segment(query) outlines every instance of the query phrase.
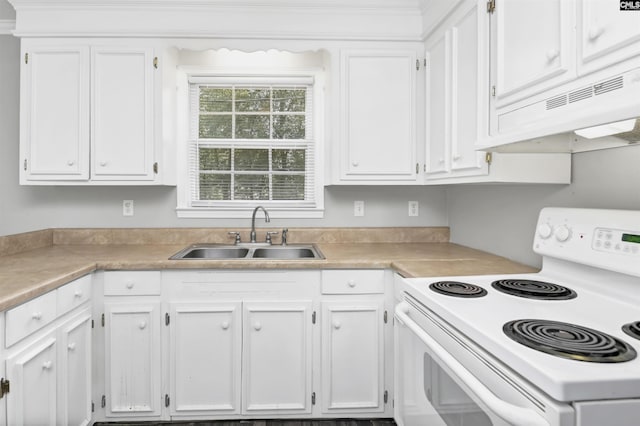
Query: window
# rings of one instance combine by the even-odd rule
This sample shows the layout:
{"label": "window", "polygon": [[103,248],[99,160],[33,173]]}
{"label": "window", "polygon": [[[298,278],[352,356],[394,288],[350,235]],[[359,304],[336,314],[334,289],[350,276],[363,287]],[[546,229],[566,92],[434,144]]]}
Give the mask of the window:
{"label": "window", "polygon": [[287,216],[305,217],[302,211],[322,212],[318,198],[317,171],[317,142],[314,130],[314,77],[241,77],[189,77],[189,86],[188,197],[188,209],[211,211],[247,210],[261,204],[273,210],[289,211],[296,210],[300,213]]}

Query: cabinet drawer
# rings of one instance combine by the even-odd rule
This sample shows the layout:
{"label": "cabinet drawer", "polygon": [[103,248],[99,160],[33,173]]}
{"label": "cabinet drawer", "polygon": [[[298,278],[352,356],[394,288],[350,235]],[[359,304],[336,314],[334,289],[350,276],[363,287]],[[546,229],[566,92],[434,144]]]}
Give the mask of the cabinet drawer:
{"label": "cabinet drawer", "polygon": [[89,300],[91,292],[91,275],[87,275],[61,287],[57,291],[57,311],[58,315],[61,315]]}
{"label": "cabinet drawer", "polygon": [[8,347],[22,339],[28,335],[53,321],[56,317],[56,291],[52,291],[16,307],[6,312],[6,346]]}
{"label": "cabinet drawer", "polygon": [[105,272],[104,277],[104,294],[107,296],[133,295],[160,295],[161,289],[161,276],[159,271],[117,271],[113,272]]}
{"label": "cabinet drawer", "polygon": [[326,270],[322,272],[322,294],[367,294],[384,293],[384,270]]}

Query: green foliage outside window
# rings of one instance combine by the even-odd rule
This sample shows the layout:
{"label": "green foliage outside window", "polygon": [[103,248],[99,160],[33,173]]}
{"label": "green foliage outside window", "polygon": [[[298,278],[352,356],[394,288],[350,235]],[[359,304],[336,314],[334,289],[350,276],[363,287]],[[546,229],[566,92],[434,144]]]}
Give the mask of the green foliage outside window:
{"label": "green foliage outside window", "polygon": [[[297,140],[304,141],[307,135],[306,120],[306,88],[234,87],[199,86],[199,109],[198,136],[201,142],[198,152],[199,182],[199,200],[221,201],[226,200],[305,200],[305,176],[307,153],[305,148],[292,148],[278,147],[277,141]],[[253,142],[275,141],[272,146],[261,148],[249,145]],[[205,140],[213,141],[207,146]]]}

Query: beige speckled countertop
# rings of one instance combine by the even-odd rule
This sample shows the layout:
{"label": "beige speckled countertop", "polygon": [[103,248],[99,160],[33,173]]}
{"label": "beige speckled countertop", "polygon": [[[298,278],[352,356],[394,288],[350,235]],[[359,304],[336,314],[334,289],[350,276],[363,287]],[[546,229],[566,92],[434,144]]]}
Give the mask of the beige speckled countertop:
{"label": "beige speckled countertop", "polygon": [[[491,254],[443,241],[443,235],[423,239],[419,242],[379,242],[375,241],[343,242],[321,242],[315,243],[326,259],[312,260],[238,259],[234,260],[170,260],[168,258],[189,244],[177,241],[173,244],[152,244],[144,243],[116,244],[112,241],[96,241],[92,239],[91,244],[69,244],[77,241],[70,239],[60,243],[61,236],[31,233],[28,237],[37,240],[29,246],[23,246],[18,253],[0,255],[0,311],[5,310],[96,270],[216,269],[305,269],[390,268],[407,277],[420,277],[458,275],[472,275],[535,272],[534,268]],[[448,241],[448,229],[445,236]]]}

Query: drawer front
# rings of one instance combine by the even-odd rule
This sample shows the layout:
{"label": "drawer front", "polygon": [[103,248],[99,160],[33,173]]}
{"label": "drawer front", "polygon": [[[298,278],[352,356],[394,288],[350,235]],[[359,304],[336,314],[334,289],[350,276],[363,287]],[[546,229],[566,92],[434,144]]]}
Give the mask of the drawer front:
{"label": "drawer front", "polygon": [[32,333],[55,320],[57,314],[56,311],[57,304],[56,291],[52,291],[16,307],[6,312],[6,346],[9,347]]}
{"label": "drawer front", "polygon": [[111,272],[105,272],[104,277],[104,295],[109,296],[136,295],[160,295],[161,289],[161,275],[159,271],[115,271]]}
{"label": "drawer front", "polygon": [[322,294],[373,294],[384,293],[384,279],[385,275],[384,270],[326,270],[322,272]]}
{"label": "drawer front", "polygon": [[63,286],[57,290],[57,312],[59,316],[79,306],[90,299],[91,291],[92,275],[87,275]]}

